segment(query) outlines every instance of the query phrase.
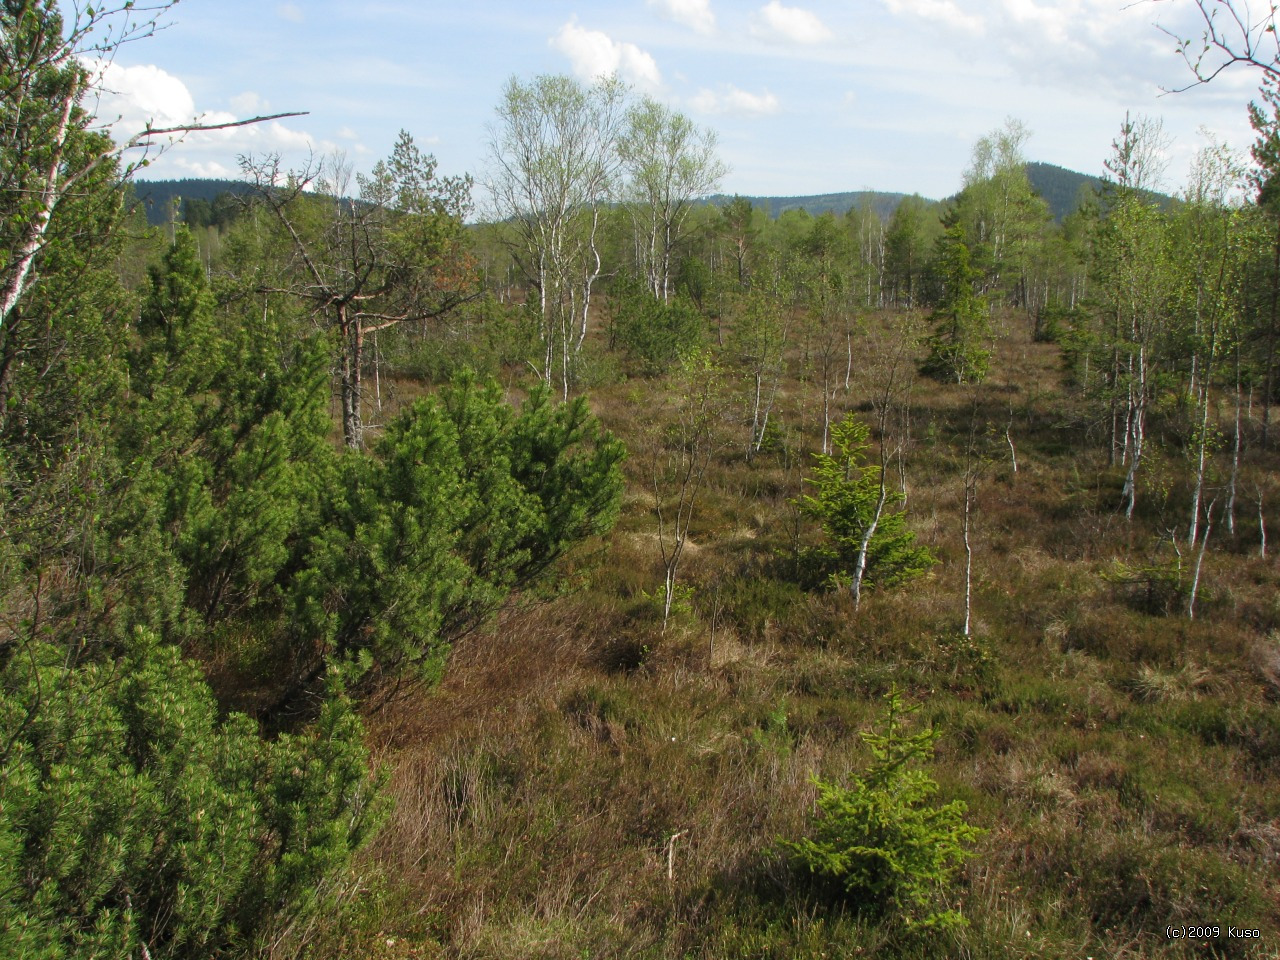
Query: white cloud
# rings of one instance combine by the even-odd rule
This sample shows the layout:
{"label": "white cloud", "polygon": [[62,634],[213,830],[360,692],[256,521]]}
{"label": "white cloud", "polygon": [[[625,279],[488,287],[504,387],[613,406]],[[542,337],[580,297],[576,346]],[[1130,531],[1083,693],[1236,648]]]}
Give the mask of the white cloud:
{"label": "white cloud", "polygon": [[304,22],[304,14],[301,8],[298,4],[290,2],[278,4],[276,11],[280,18],[293,23],[300,24]]}
{"label": "white cloud", "polygon": [[180,156],[174,156],[171,161],[171,166],[183,177],[218,179],[237,179],[240,172],[218,161],[203,162]]}
{"label": "white cloud", "polygon": [[[119,143],[148,129],[234,122],[266,108],[266,103],[254,93],[244,93],[230,99],[235,112],[220,110],[199,110],[189,89],[181,79],[153,65],[123,66],[113,62],[85,61],[85,66],[97,80],[96,115]],[[157,138],[147,151],[152,175],[230,177],[236,176],[236,157],[243,154],[281,153],[288,164],[290,156],[303,160],[313,152],[320,155],[336,150],[336,144],[276,121],[240,127]],[[139,149],[128,152],[126,162],[136,162],[145,154]]]}
{"label": "white cloud", "polygon": [[[905,16],[920,20],[938,23],[948,27],[974,33],[982,33],[984,22],[981,16],[965,12],[955,0],[884,0],[891,13],[898,16]],[[1035,6],[1029,3],[1024,6]]]}
{"label": "white cloud", "polygon": [[266,113],[270,110],[269,103],[256,93],[248,91],[231,98],[230,103],[233,111],[245,118]]}
{"label": "white cloud", "polygon": [[149,124],[156,127],[168,127],[192,123],[197,114],[193,97],[180,79],[153,65],[124,67],[112,62],[91,61],[86,64],[99,81],[100,95],[96,114],[104,123],[113,124],[117,136],[128,136],[141,131]]}
{"label": "white cloud", "polygon": [[647,0],[648,6],[655,9],[664,17],[689,27],[700,33],[711,34],[715,29],[715,17],[710,7],[710,0]]}
{"label": "white cloud", "polygon": [[617,74],[621,78],[645,90],[656,90],[662,83],[661,74],[654,58],[648,53],[632,43],[615,41],[603,32],[582,28],[573,17],[548,43],[568,58],[573,70],[579,77],[588,80]]}
{"label": "white cloud", "polygon": [[777,113],[781,104],[775,95],[767,91],[761,94],[754,94],[726,84],[720,93],[704,88],[695,95],[690,102],[693,109],[703,113],[716,114],[730,114],[759,116]]}
{"label": "white cloud", "polygon": [[751,29],[753,34],[763,39],[785,41],[802,44],[816,44],[830,39],[833,35],[831,30],[813,13],[802,8],[785,6],[778,0],[771,0],[753,16]]}

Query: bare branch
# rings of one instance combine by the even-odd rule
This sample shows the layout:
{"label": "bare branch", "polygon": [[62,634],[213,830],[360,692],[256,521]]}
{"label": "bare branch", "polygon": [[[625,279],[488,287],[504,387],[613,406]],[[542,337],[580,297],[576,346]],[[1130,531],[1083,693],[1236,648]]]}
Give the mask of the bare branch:
{"label": "bare branch", "polygon": [[1204,23],[1199,49],[1191,38],[1184,37],[1163,26],[1156,27],[1177,43],[1179,53],[1195,79],[1184,86],[1166,89],[1165,93],[1180,93],[1211,82],[1226,70],[1239,64],[1245,64],[1261,70],[1269,77],[1280,77],[1280,40],[1276,28],[1277,4],[1273,2],[1266,3],[1266,12],[1255,18],[1244,0],[1194,0]]}
{"label": "bare branch", "polygon": [[118,148],[122,151],[148,145],[146,141],[151,137],[174,134],[185,134],[242,127],[275,120],[309,115],[309,111],[296,111],[264,116],[258,116],[248,119],[215,124],[202,124],[196,123],[165,128],[148,128],[132,137]]}

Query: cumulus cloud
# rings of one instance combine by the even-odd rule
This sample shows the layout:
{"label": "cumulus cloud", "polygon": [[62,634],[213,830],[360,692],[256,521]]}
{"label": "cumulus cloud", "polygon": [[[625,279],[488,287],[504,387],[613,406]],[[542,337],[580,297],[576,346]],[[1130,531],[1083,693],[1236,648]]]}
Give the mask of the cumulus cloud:
{"label": "cumulus cloud", "polygon": [[693,109],[702,113],[715,114],[729,114],[761,116],[776,113],[780,106],[779,98],[767,91],[761,94],[754,94],[730,85],[726,85],[718,92],[703,88],[690,101]]}
{"label": "cumulus cloud", "polygon": [[289,2],[278,4],[276,10],[277,14],[280,18],[293,23],[300,24],[304,22],[304,14],[301,8],[298,4]]}
{"label": "cumulus cloud", "polygon": [[[148,129],[232,122],[266,110],[268,105],[256,94],[248,91],[230,99],[233,110],[199,110],[190,91],[181,79],[154,65],[123,66],[113,62],[86,60],[84,65],[96,79],[96,115],[119,143]],[[337,145],[276,121],[236,128],[199,132],[170,138],[171,144],[158,137],[150,152],[153,173],[175,176],[235,177],[237,155],[280,152],[285,157],[330,153]],[[136,161],[140,152],[130,151],[125,160]],[[166,148],[158,155],[156,147]]]}
{"label": "cumulus cloud", "polygon": [[656,62],[650,54],[632,43],[615,41],[605,33],[580,27],[574,18],[567,22],[548,43],[567,57],[575,74],[584,79],[589,80],[614,74],[643,89],[654,90],[661,86],[662,78]]}
{"label": "cumulus cloud", "polygon": [[214,179],[237,179],[240,171],[231,168],[219,161],[201,161],[179,155],[168,158],[168,163],[172,170],[176,172],[175,179],[189,178]]}
{"label": "cumulus cloud", "polygon": [[125,67],[113,62],[87,61],[90,72],[98,78],[99,99],[97,113],[100,120],[113,125],[118,137],[139,132],[147,126],[166,127],[192,123],[197,114],[193,97],[180,79],[153,65]]}
{"label": "cumulus cloud", "polygon": [[890,12],[898,16],[906,16],[919,20],[941,24],[948,27],[974,33],[981,32],[985,24],[981,15],[965,12],[955,0],[884,0]]}
{"label": "cumulus cloud", "polygon": [[815,14],[802,8],[785,6],[778,0],[771,0],[753,16],[751,29],[753,34],[763,39],[783,41],[802,44],[816,44],[830,39],[833,33]]}
{"label": "cumulus cloud", "polygon": [[255,92],[247,91],[231,98],[230,103],[233,111],[245,118],[266,113],[270,110],[269,103]]}
{"label": "cumulus cloud", "polygon": [[1113,0],[879,0],[913,35],[923,35],[930,42],[944,42],[962,61],[980,57],[976,69],[1015,69],[1020,82],[1086,93],[1096,98],[1100,89],[1106,89],[1114,104],[1127,105],[1149,99],[1161,85],[1175,86],[1186,77],[1168,36],[1153,27],[1153,19],[1175,35],[1198,38],[1203,27],[1194,5],[1133,3],[1118,3]]}
{"label": "cumulus cloud", "polygon": [[715,17],[710,7],[710,0],[647,0],[647,5],[658,11],[661,16],[689,27],[700,33],[711,34],[715,29]]}

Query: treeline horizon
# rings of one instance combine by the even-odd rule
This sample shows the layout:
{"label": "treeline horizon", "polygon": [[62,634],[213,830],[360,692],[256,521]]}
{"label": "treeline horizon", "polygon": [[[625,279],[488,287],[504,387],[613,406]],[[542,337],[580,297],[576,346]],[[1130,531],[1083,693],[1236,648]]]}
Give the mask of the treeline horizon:
{"label": "treeline horizon", "polygon": [[[171,204],[178,199],[177,220],[198,227],[225,223],[233,216],[231,200],[252,192],[247,181],[227,178],[142,178],[132,181],[132,191],[144,208],[149,225],[158,226],[176,219]],[[883,219],[891,216],[899,203],[908,196],[918,197],[928,203],[942,203],[954,200],[955,196],[938,199],[927,198],[918,193],[889,192],[866,189],[810,195],[740,195],[755,207],[761,207],[772,220],[790,210],[803,210],[814,217],[824,213],[843,214],[860,207],[871,206]],[[1046,162],[1026,161],[1028,178],[1037,194],[1045,198],[1055,219],[1059,221],[1079,207],[1088,193],[1102,190],[1102,179]],[[723,206],[739,195],[715,194],[700,199],[701,204]],[[213,206],[221,197],[221,205],[216,211]],[[1154,195],[1160,198],[1167,197],[1157,191]]]}

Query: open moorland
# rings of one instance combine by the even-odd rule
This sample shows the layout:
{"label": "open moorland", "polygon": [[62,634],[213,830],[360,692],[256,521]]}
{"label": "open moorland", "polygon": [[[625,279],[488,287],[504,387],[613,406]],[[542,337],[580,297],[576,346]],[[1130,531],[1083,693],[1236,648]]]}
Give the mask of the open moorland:
{"label": "open moorland", "polygon": [[365,175],[332,156],[286,171],[277,156],[244,157],[235,190],[177,198],[150,224],[121,153],[90,111],[97,53],[149,34],[172,3],[77,5],[0,3],[0,958],[315,960],[989,958],[1273,958],[1280,949],[1280,94],[1275,63],[1250,113],[1257,139],[1249,160],[1210,142],[1175,197],[1154,192],[1163,139],[1156,121],[1126,117],[1096,179],[1025,159],[1026,129],[1014,119],[978,140],[958,194],[943,201],[865,191],[845,210],[724,197],[715,133],[616,79],[511,78],[494,113],[485,219],[473,217],[473,179],[444,175],[408,133]]}

